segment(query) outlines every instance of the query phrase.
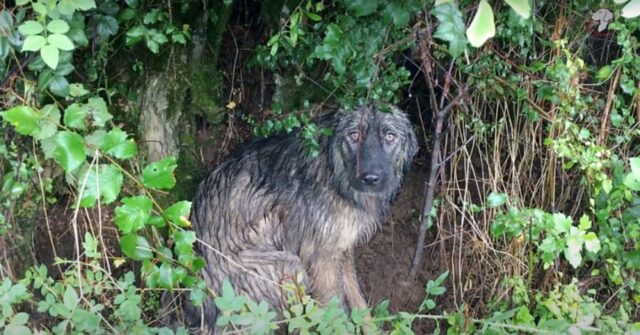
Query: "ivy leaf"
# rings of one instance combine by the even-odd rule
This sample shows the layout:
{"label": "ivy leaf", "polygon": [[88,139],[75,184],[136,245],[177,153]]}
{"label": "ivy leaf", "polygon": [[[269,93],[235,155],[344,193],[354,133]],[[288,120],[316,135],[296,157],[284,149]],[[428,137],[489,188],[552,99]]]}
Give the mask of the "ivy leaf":
{"label": "ivy leaf", "polygon": [[39,126],[38,122],[41,117],[41,114],[36,113],[31,107],[27,106],[16,106],[1,114],[4,120],[8,122],[15,127],[16,131],[21,134],[24,135],[34,136],[37,132]]}
{"label": "ivy leaf", "polygon": [[85,95],[89,93],[89,91],[85,89],[83,85],[80,83],[74,83],[69,85],[69,95],[73,97],[80,97]]}
{"label": "ivy leaf", "polygon": [[191,202],[187,201],[181,201],[174,204],[168,208],[164,211],[165,215],[175,224],[180,227],[187,228],[191,227],[191,224],[188,219],[191,207]]}
{"label": "ivy leaf", "polygon": [[101,143],[100,148],[105,152],[119,159],[127,159],[132,157],[137,154],[137,145],[131,140],[127,140],[127,134],[119,128],[114,128],[108,132]]}
{"label": "ivy leaf", "polygon": [[525,19],[529,18],[531,14],[531,7],[529,3],[529,0],[505,0],[505,1],[514,11]]}
{"label": "ivy leaf", "polygon": [[53,46],[60,50],[69,51],[74,49],[74,47],[73,43],[66,35],[60,34],[50,34],[47,38],[48,43]]}
{"label": "ivy leaf", "polygon": [[46,43],[46,39],[43,36],[39,35],[31,35],[26,37],[23,43],[22,48],[22,52],[27,51],[37,51],[41,49]]}
{"label": "ivy leaf", "polygon": [[57,19],[50,21],[47,25],[47,30],[52,33],[55,34],[64,34],[69,31],[70,28],[67,22],[63,20]]}
{"label": "ivy leaf", "polygon": [[145,260],[151,259],[153,255],[150,244],[148,242],[144,237],[134,234],[127,234],[129,235],[122,236],[119,241],[121,249],[125,255],[132,259],[140,261]]}
{"label": "ivy leaf", "polygon": [[449,43],[448,51],[452,58],[458,58],[464,51],[467,44],[467,40],[464,34],[465,27],[462,18],[462,14],[455,3],[452,2],[439,5],[434,8],[432,12],[435,15],[439,22],[438,27],[433,36],[438,39],[442,40]]}
{"label": "ivy leaf", "polygon": [[93,166],[85,165],[84,169],[80,172],[78,180],[78,187],[84,186],[82,193],[82,198],[79,203],[80,207],[93,207],[99,195],[103,204],[109,204],[116,200],[121,190],[123,182],[123,177],[122,173],[117,167],[112,164]]}
{"label": "ivy leaf", "polygon": [[24,36],[36,35],[42,33],[44,29],[44,26],[39,22],[31,20],[28,20],[23,23],[18,27],[18,31]]}
{"label": "ivy leaf", "polygon": [[40,55],[45,63],[50,67],[50,68],[55,70],[58,64],[59,60],[59,56],[60,52],[59,49],[54,46],[50,44],[46,44],[40,48]]}
{"label": "ivy leaf", "polygon": [[55,142],[56,146],[54,150],[53,155],[57,162],[63,167],[66,172],[72,172],[82,164],[85,160],[85,151],[83,138],[77,133],[66,131],[62,131],[55,135]]}
{"label": "ivy leaf", "polygon": [[493,11],[491,7],[486,0],[481,0],[476,13],[469,27],[466,32],[467,37],[471,45],[477,48],[481,46],[489,39],[495,35],[495,27]]}
{"label": "ivy leaf", "polygon": [[135,197],[129,197],[122,199],[123,205],[116,208],[115,211],[116,215],[114,220],[120,231],[125,234],[137,231],[143,228],[151,214],[152,202],[147,196],[137,196]]}
{"label": "ivy leaf", "polygon": [[176,181],[173,172],[177,166],[175,157],[168,157],[149,165],[143,170],[141,180],[145,187],[159,189],[169,189],[173,187]]}

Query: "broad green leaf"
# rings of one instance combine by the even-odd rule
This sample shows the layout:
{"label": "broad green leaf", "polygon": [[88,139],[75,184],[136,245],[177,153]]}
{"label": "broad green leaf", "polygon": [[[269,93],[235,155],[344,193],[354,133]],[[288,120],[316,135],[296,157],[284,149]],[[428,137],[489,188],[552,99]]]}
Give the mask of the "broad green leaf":
{"label": "broad green leaf", "polygon": [[17,132],[23,135],[33,136],[37,133],[39,124],[38,123],[39,119],[41,118],[41,114],[36,113],[31,107],[27,106],[17,106],[12,108],[5,112],[0,113],[5,121],[9,122],[13,126],[14,126]]}
{"label": "broad green leaf", "polygon": [[47,30],[52,33],[55,34],[64,34],[69,31],[70,28],[67,22],[63,20],[58,19],[50,21],[47,25]]}
{"label": "broad green leaf", "polygon": [[39,35],[31,35],[26,37],[23,43],[22,50],[22,52],[27,51],[37,51],[41,49],[46,44],[46,40],[43,36]]}
{"label": "broad green leaf", "polygon": [[125,234],[132,233],[144,228],[146,222],[151,215],[152,201],[146,196],[138,196],[134,197],[128,197],[121,200],[123,204],[115,209],[115,223],[121,232]]}
{"label": "broad green leaf", "polygon": [[48,44],[52,45],[61,50],[68,51],[73,50],[74,48],[73,42],[65,35],[61,34],[50,34],[47,38]]}
{"label": "broad green leaf", "polygon": [[83,184],[82,197],[80,201],[80,207],[93,207],[99,195],[103,204],[108,204],[116,200],[121,190],[123,182],[123,176],[121,171],[115,166],[111,164],[95,166],[86,164],[79,176],[77,181],[79,189]]}
{"label": "broad green leaf", "polygon": [[74,128],[82,130],[87,130],[86,122],[87,123],[88,110],[85,105],[77,103],[73,103],[66,108],[64,116],[64,124],[68,127]]}
{"label": "broad green leaf", "polygon": [[35,35],[39,34],[44,31],[44,26],[39,22],[31,20],[28,20],[21,24],[18,28],[18,30],[22,35],[27,36]]}
{"label": "broad green leaf", "polygon": [[448,3],[452,3],[455,1],[453,0],[435,0],[434,7],[439,5]]}
{"label": "broad green leaf", "polygon": [[16,0],[15,2],[17,6],[22,6],[27,4],[31,1],[29,0]]}
{"label": "broad green leaf", "polygon": [[595,254],[599,252],[601,248],[600,242],[598,237],[594,232],[590,232],[584,235],[584,244],[585,248],[587,251]]}
{"label": "broad green leaf", "polygon": [[70,310],[72,310],[76,309],[78,304],[79,300],[78,296],[75,290],[71,285],[67,285],[65,292],[63,296],[63,300],[64,306]]}
{"label": "broad green leaf", "polygon": [[83,85],[80,83],[74,83],[69,85],[70,91],[69,90],[69,95],[73,97],[80,97],[85,95],[89,93],[89,91],[85,89]]}
{"label": "broad green leaf", "polygon": [[59,53],[60,53],[59,49],[52,45],[48,44],[46,44],[40,48],[40,54],[43,60],[50,68],[55,70],[58,64],[59,60]]}
{"label": "broad green leaf", "polygon": [[476,13],[469,27],[466,32],[467,37],[471,45],[477,48],[481,46],[489,39],[495,35],[495,27],[493,11],[491,7],[486,0],[481,0]]}
{"label": "broad green leaf", "polygon": [[554,213],[552,217],[553,219],[553,228],[556,232],[561,233],[569,233],[573,227],[572,226],[572,219],[569,217],[561,213]]}
{"label": "broad green leaf", "polygon": [[125,255],[132,259],[137,260],[144,260],[151,259],[153,256],[150,245],[147,240],[143,237],[135,234],[128,234],[121,237],[119,242],[122,250]]}
{"label": "broad green leaf", "polygon": [[640,157],[634,157],[629,159],[631,171],[636,178],[640,179]]}
{"label": "broad green leaf", "polygon": [[41,2],[32,2],[32,7],[35,12],[44,17],[45,16],[47,15],[48,11],[46,6]]}
{"label": "broad green leaf", "polygon": [[356,17],[366,16],[371,14],[375,12],[379,5],[379,0],[352,0],[350,1],[345,1],[344,3],[349,11],[353,12]]}
{"label": "broad green leaf", "polygon": [[40,111],[42,115],[38,122],[39,123],[38,130],[34,135],[35,140],[41,140],[55,135],[57,131],[58,126],[60,123],[61,114],[57,106],[53,104],[49,104],[42,107]]}
{"label": "broad green leaf", "polygon": [[492,192],[487,198],[487,206],[491,208],[495,208],[501,206],[506,202],[508,198],[506,194],[502,193],[500,193]]}
{"label": "broad green leaf", "polygon": [[506,3],[517,13],[524,18],[527,19],[530,17],[531,13],[531,7],[529,1],[530,0],[505,0]]}
{"label": "broad green leaf", "polygon": [[67,80],[64,76],[55,76],[49,83],[48,87],[51,92],[56,95],[62,97],[67,97],[69,94],[69,84]]}
{"label": "broad green leaf", "polygon": [[585,231],[591,228],[592,224],[590,219],[588,215],[584,214],[585,215],[582,215],[579,221],[579,229],[583,231]]}
{"label": "broad green leaf", "polygon": [[187,228],[191,227],[191,223],[189,221],[189,215],[191,207],[191,202],[187,201],[180,201],[167,208],[164,212],[167,217],[175,224],[180,227]]}
{"label": "broad green leaf", "polygon": [[113,117],[108,111],[105,101],[101,98],[92,98],[88,100],[87,105],[88,110],[91,116],[93,121],[93,125],[99,127],[104,127],[107,121],[111,120]]}
{"label": "broad green leaf", "polygon": [[622,9],[621,16],[630,19],[630,18],[634,18],[640,15],[640,0],[632,0],[626,4]]}
{"label": "broad green leaf", "polygon": [[127,159],[132,157],[137,154],[137,145],[131,140],[127,140],[127,134],[119,128],[114,128],[106,134],[100,148],[108,154],[112,155],[117,158],[122,159]]}
{"label": "broad green leaf", "polygon": [[634,191],[640,191],[640,178],[636,177],[632,171],[631,173],[627,174],[623,182],[625,186]]}
{"label": "broad green leaf", "polygon": [[67,131],[61,131],[56,134],[55,141],[56,146],[53,155],[57,162],[63,167],[66,172],[71,172],[78,168],[85,160],[85,155],[84,142],[82,137],[76,133]]}
{"label": "broad green leaf", "polygon": [[158,189],[169,189],[173,187],[176,181],[173,172],[177,166],[175,157],[168,157],[156,162],[154,162],[143,169],[141,181],[146,187]]}
{"label": "broad green leaf", "polygon": [[458,7],[454,2],[450,2],[435,7],[432,12],[435,15],[439,22],[438,26],[433,36],[438,39],[442,40],[449,43],[448,53],[454,58],[459,57],[464,51],[467,44],[467,40],[464,34],[465,28],[461,13]]}
{"label": "broad green leaf", "polygon": [[582,259],[581,253],[582,247],[584,243],[584,238],[585,234],[580,230],[576,227],[572,226],[568,235],[566,239],[566,247],[564,251],[565,257],[569,262],[573,268],[577,268],[580,266]]}

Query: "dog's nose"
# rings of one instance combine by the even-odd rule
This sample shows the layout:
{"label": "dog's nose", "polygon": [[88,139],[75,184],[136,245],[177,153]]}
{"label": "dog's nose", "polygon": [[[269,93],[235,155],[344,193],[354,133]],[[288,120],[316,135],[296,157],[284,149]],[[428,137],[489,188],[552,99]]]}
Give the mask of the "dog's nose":
{"label": "dog's nose", "polygon": [[380,181],[380,175],[376,173],[366,173],[360,178],[366,183],[372,185],[378,184]]}

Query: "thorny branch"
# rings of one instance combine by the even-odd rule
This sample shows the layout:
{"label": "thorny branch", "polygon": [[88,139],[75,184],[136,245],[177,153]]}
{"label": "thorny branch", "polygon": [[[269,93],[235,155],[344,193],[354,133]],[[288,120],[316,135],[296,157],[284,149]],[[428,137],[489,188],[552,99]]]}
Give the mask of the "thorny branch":
{"label": "thorny branch", "polygon": [[[434,194],[436,179],[440,165],[440,144],[444,120],[450,109],[459,103],[461,99],[465,96],[466,90],[462,88],[457,97],[450,101],[448,105],[444,107],[445,99],[450,89],[451,79],[451,73],[453,69],[453,60],[451,63],[445,78],[441,100],[439,106],[436,101],[434,86],[432,80],[432,63],[429,51],[428,43],[431,39],[431,33],[428,27],[426,31],[426,36],[422,37],[418,36],[419,42],[420,57],[422,64],[422,69],[430,95],[431,109],[435,112],[436,120],[434,139],[431,155],[430,173],[426,187],[425,196],[418,239],[414,255],[409,272],[409,276],[413,277],[419,271],[424,251],[424,243],[426,232],[431,225],[430,218],[430,213],[433,206]],[[430,27],[428,21],[426,26]]]}

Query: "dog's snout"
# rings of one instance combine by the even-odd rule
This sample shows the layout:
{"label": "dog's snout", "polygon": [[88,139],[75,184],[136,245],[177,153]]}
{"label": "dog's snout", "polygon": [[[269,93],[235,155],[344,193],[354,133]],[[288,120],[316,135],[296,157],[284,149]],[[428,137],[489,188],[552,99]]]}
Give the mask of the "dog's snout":
{"label": "dog's snout", "polygon": [[380,174],[376,173],[364,173],[361,178],[366,183],[371,185],[375,185],[379,183],[381,179]]}

